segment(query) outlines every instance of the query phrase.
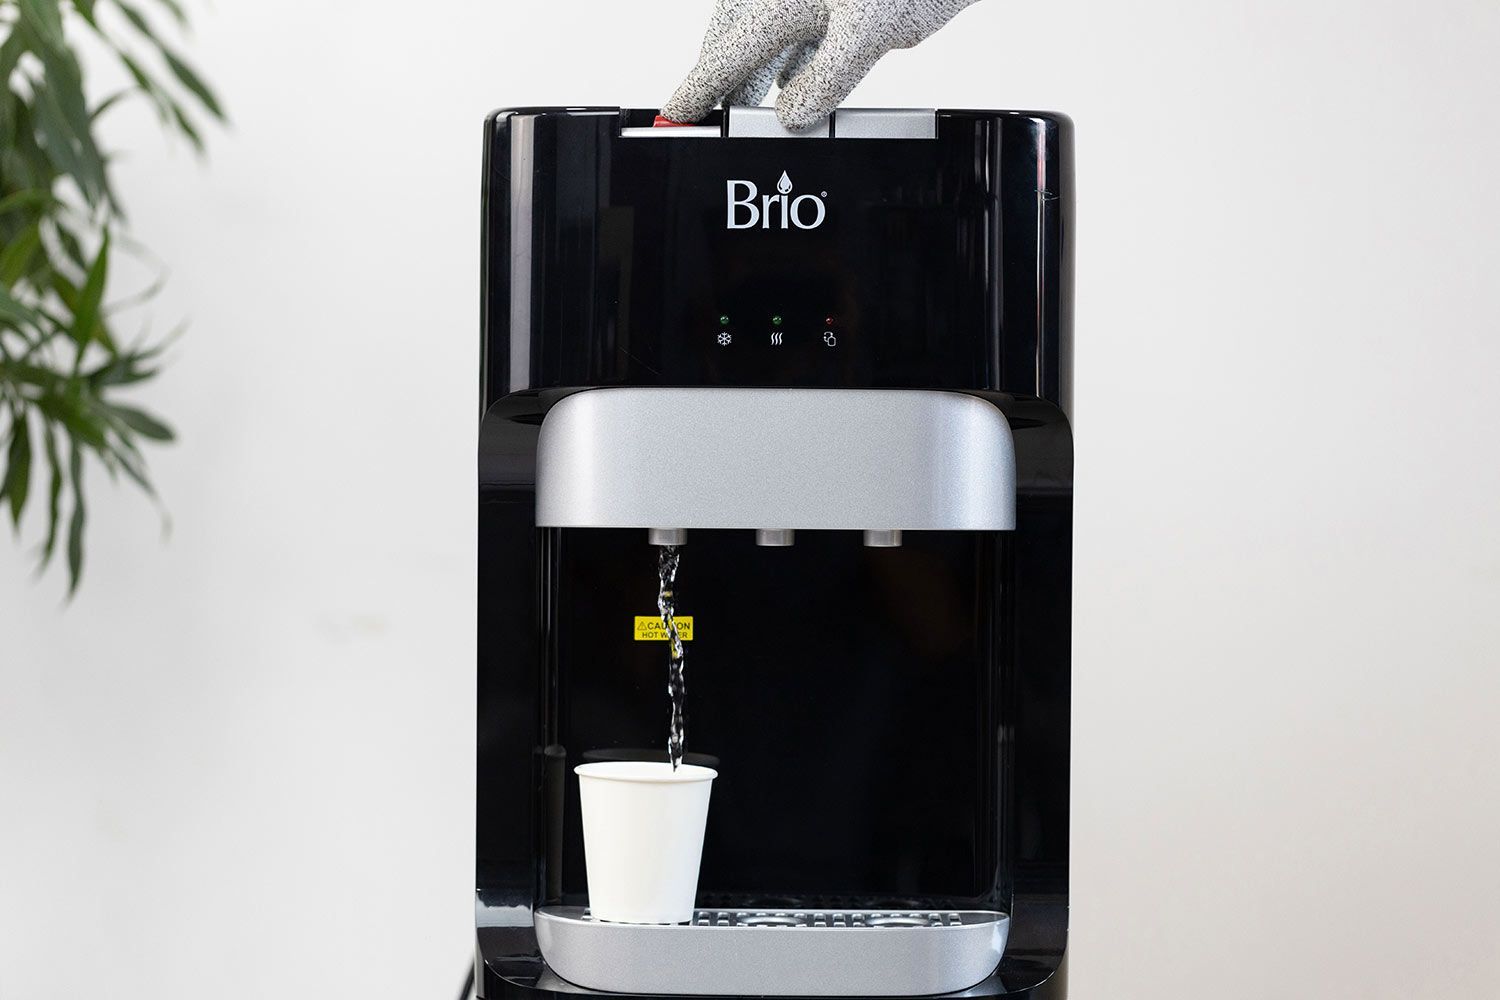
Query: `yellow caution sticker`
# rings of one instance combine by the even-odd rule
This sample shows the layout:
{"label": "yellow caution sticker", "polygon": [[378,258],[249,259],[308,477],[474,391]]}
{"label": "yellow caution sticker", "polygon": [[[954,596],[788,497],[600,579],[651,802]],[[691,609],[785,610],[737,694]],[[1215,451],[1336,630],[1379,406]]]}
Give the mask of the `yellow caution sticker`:
{"label": "yellow caution sticker", "polygon": [[[636,616],[634,620],[634,640],[639,641],[666,641],[668,637],[663,621],[659,616]],[[693,616],[676,616],[675,620],[680,640],[689,641],[693,638]]]}

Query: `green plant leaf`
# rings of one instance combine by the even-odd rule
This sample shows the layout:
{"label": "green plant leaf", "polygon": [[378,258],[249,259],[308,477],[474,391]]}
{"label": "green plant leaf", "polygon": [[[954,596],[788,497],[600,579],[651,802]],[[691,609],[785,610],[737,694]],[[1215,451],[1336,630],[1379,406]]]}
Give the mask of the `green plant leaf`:
{"label": "green plant leaf", "polygon": [[202,152],[205,147],[201,134],[180,104],[169,98],[167,103],[172,119],[182,133],[189,141],[197,151]]}
{"label": "green plant leaf", "polygon": [[129,88],[111,93],[90,111],[90,123],[96,122],[112,107],[135,92],[135,88]]}
{"label": "green plant leaf", "polygon": [[52,196],[50,191],[38,189],[26,189],[13,192],[0,200],[0,217],[12,212],[32,208],[42,208],[52,203]]}
{"label": "green plant leaf", "polygon": [[19,63],[21,57],[27,50],[26,42],[23,33],[12,30],[0,46],[0,80],[9,80]]}
{"label": "green plant leaf", "polygon": [[[76,314],[81,293],[78,287],[66,276],[54,270],[49,283],[51,288],[67,310],[71,313]],[[83,265],[87,269],[87,264]]]}
{"label": "green plant leaf", "polygon": [[43,140],[42,149],[55,168],[72,179],[90,205],[96,205],[102,197],[102,187],[99,176],[103,163],[89,164],[80,150],[66,115],[50,83],[36,83],[35,89],[34,123]]}
{"label": "green plant leaf", "polygon": [[82,483],[82,452],[75,440],[70,451],[70,473],[73,489],[73,508],[69,526],[67,546],[67,559],[69,579],[69,598],[73,596],[81,579],[83,564],[83,535],[86,518],[85,504]]}
{"label": "green plant leaf", "polygon": [[13,527],[18,530],[21,515],[28,497],[30,479],[31,451],[28,416],[23,412],[13,417],[11,441],[8,448],[6,474],[0,492],[8,500]]}
{"label": "green plant leaf", "polygon": [[154,500],[156,496],[155,490],[145,472],[144,457],[129,439],[122,436],[118,439],[118,444],[113,453],[121,468],[138,486],[141,490]]}
{"label": "green plant leaf", "polygon": [[143,35],[155,44],[160,45],[148,20],[140,10],[124,0],[116,0],[116,5],[121,11],[129,22]]}
{"label": "green plant leaf", "polygon": [[188,23],[187,15],[183,7],[175,0],[158,0],[159,3],[168,10],[179,25],[186,27]]}
{"label": "green plant leaf", "polygon": [[0,251],[0,283],[9,288],[13,287],[19,279],[29,272],[31,264],[41,244],[40,227],[34,223],[24,229]]}
{"label": "green plant leaf", "polygon": [[86,271],[89,266],[77,235],[70,229],[57,222],[55,227],[58,240],[69,260],[81,271]]}
{"label": "green plant leaf", "polygon": [[44,367],[20,361],[0,362],[0,376],[15,383],[33,385],[47,392],[59,392],[64,377]]}
{"label": "green plant leaf", "polygon": [[136,84],[138,89],[148,97],[156,108],[163,123],[171,121],[166,92],[134,58],[124,51],[118,51],[120,61]]}
{"label": "green plant leaf", "polygon": [[44,426],[45,452],[50,471],[50,477],[48,495],[48,531],[43,547],[39,565],[44,568],[51,560],[57,540],[60,520],[60,500],[64,482],[64,468],[59,456],[54,426],[48,421]]}
{"label": "green plant leaf", "polygon": [[19,0],[20,23],[30,27],[47,46],[57,49],[66,48],[60,5],[54,0]]}
{"label": "green plant leaf", "polygon": [[187,63],[166,47],[162,47],[161,54],[173,74],[186,89],[193,94],[208,112],[215,118],[221,121],[225,120],[225,114],[217,98],[209,87]]}
{"label": "green plant leaf", "polygon": [[39,314],[35,310],[14,298],[8,288],[0,288],[0,320],[8,320],[12,323],[35,327],[41,326],[43,321]]}
{"label": "green plant leaf", "polygon": [[105,230],[100,247],[80,293],[72,327],[72,334],[76,343],[82,347],[92,338],[99,319],[100,307],[107,277],[110,236],[109,231]]}
{"label": "green plant leaf", "polygon": [[159,372],[159,368],[145,366],[148,362],[160,353],[157,348],[148,351],[121,353],[105,364],[86,374],[85,377],[96,392],[102,392],[106,387],[128,385],[149,379]]}
{"label": "green plant leaf", "polygon": [[107,413],[131,430],[150,440],[165,442],[173,441],[175,435],[170,428],[156,418],[137,408],[120,404],[103,404]]}
{"label": "green plant leaf", "polygon": [[100,452],[107,450],[108,444],[105,434],[106,428],[100,418],[84,411],[76,399],[59,395],[44,395],[36,401],[37,408],[46,416],[61,424],[75,443],[85,444]]}

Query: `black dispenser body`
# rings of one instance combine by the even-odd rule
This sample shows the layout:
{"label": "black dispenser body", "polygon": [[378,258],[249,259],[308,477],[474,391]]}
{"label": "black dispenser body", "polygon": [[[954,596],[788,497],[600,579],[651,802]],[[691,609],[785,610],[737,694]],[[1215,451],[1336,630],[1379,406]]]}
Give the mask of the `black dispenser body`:
{"label": "black dispenser body", "polygon": [[[855,137],[854,113],[838,112],[828,138],[737,136],[733,109],[703,123],[723,134],[647,134],[654,112],[606,107],[498,111],[485,127],[479,516],[477,910],[480,996],[590,993],[549,969],[535,934],[538,909],[587,905],[575,764],[612,755],[663,758],[668,716],[664,644],[635,639],[634,619],[655,613],[655,552],[643,528],[675,525],[537,527],[537,456],[540,428],[554,405],[580,391],[614,388],[945,390],[981,398],[1004,414],[1014,441],[1014,531],[906,531],[898,548],[866,547],[858,530],[798,530],[792,547],[761,547],[747,524],[689,530],[678,581],[679,611],[695,619],[687,654],[687,748],[718,765],[699,880],[699,907],[728,910],[995,911],[1009,915],[1009,938],[997,969],[965,995],[1062,997],[1067,904],[1072,445],[1069,431],[1072,219],[1071,124],[1059,114],[937,110],[914,137]],[[659,440],[662,464],[692,439]]]}

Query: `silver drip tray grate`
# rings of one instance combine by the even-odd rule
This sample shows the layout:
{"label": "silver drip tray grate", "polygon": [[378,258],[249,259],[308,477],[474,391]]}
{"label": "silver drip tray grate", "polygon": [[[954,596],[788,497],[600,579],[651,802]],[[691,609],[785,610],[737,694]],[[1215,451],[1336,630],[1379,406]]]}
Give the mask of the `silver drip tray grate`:
{"label": "silver drip tray grate", "polygon": [[[937,927],[962,925],[964,914],[956,911],[774,910],[695,910],[692,926],[741,927]],[[969,912],[970,922],[992,922],[996,914],[985,912]],[[592,920],[586,909],[582,917],[587,920]]]}
{"label": "silver drip tray grate", "polygon": [[967,989],[991,975],[1005,948],[1009,918],[1001,912],[983,911],[763,909],[708,909],[695,911],[692,923],[669,925],[616,924],[595,919],[582,907],[544,907],[535,913],[537,937],[544,958],[557,975],[581,987],[612,992],[711,995],[882,996],[935,994]]}

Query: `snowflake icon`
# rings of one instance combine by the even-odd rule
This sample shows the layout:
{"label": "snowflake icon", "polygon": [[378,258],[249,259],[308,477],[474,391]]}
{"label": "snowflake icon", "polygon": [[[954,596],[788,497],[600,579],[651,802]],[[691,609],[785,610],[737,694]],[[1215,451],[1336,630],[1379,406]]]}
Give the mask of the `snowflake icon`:
{"label": "snowflake icon", "polygon": [[717,341],[720,346],[728,346],[732,341],[732,335],[727,331],[721,331],[717,337]]}

